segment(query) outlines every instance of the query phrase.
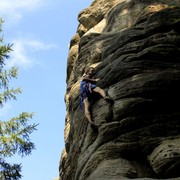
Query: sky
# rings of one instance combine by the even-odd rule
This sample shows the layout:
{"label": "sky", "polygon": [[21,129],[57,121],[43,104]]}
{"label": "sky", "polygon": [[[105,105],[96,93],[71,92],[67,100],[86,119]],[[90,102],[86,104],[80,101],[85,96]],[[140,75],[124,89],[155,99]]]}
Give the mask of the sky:
{"label": "sky", "polygon": [[13,44],[13,50],[10,54],[10,58],[6,63],[7,67],[14,66],[18,67],[19,71],[19,74],[17,79],[11,81],[11,86],[16,87],[22,87],[23,93],[17,96],[17,101],[8,101],[0,111],[0,120],[8,120],[8,119],[16,116],[22,112],[34,112],[36,116],[30,121],[33,123],[39,124],[36,131],[31,135],[31,140],[36,144],[36,149],[32,151],[31,155],[23,158],[15,157],[8,160],[12,163],[22,163],[22,180],[52,180],[60,175],[58,171],[61,153],[64,147],[64,128],[66,112],[64,98],[66,87],[66,70],[68,51],[69,51],[68,47],[71,39],[76,32],[78,25],[77,17],[79,12],[91,4],[93,0],[18,0],[0,0],[0,17],[5,21],[2,26],[3,34],[0,35],[4,37],[4,43]]}

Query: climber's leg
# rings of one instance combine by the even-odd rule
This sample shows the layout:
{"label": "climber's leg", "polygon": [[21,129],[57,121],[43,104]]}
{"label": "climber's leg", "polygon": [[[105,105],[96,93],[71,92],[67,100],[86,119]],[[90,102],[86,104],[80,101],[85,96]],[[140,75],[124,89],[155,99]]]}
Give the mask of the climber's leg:
{"label": "climber's leg", "polygon": [[85,115],[87,119],[90,123],[94,123],[92,121],[91,114],[89,108],[90,110],[90,103],[88,99],[88,97],[84,99],[84,103]]}
{"label": "climber's leg", "polygon": [[113,101],[107,94],[106,96],[106,92],[102,89],[99,87],[95,87],[93,90],[93,92],[97,92],[98,93],[106,100],[110,102],[114,102]]}
{"label": "climber's leg", "polygon": [[93,90],[93,92],[97,92],[98,93],[104,98],[106,97],[106,94],[104,90],[99,87],[95,87]]}

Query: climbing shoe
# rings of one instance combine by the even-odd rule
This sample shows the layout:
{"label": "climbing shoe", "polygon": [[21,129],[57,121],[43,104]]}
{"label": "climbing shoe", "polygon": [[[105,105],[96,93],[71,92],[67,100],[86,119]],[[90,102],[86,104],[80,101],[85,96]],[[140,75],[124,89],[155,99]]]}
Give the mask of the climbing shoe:
{"label": "climbing shoe", "polygon": [[94,123],[90,123],[90,125],[92,129],[94,132],[98,132],[98,128]]}
{"label": "climbing shoe", "polygon": [[111,97],[107,96],[104,97],[104,98],[106,101],[113,102],[113,99]]}

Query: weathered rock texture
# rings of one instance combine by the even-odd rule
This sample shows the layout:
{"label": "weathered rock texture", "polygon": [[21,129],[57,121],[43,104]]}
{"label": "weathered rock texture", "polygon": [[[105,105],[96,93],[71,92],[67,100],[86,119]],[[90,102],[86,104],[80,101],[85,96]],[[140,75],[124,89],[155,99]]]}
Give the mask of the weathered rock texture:
{"label": "weathered rock texture", "polygon": [[[180,0],[95,0],[89,8],[83,10],[78,16],[79,24],[77,32],[70,42],[70,47],[67,66],[67,91],[65,96],[67,111],[65,130],[65,148],[62,153],[60,165],[60,174],[61,180],[105,180],[136,179],[180,179],[180,71]],[[107,102],[97,95],[94,95],[92,106],[92,113],[94,121],[99,127],[99,132],[97,133],[92,130],[79,106],[79,81],[85,69],[90,65],[94,66],[96,71],[95,77],[102,78],[97,84],[106,90],[111,98],[115,101],[113,104]]]}

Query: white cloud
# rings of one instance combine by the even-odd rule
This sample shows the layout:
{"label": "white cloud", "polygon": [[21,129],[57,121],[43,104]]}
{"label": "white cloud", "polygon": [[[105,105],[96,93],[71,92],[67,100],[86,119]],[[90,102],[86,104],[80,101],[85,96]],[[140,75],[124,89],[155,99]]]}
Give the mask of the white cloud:
{"label": "white cloud", "polygon": [[6,63],[8,67],[13,66],[17,66],[26,69],[31,67],[35,64],[39,64],[38,59],[34,58],[33,55],[34,52],[38,52],[48,50],[53,49],[57,47],[55,44],[50,44],[42,42],[37,40],[31,39],[17,39],[12,41],[13,45],[12,49],[13,49],[10,56],[12,58],[6,62],[8,63]]}
{"label": "white cloud", "polygon": [[13,47],[13,51],[11,56],[11,60],[9,60],[7,64],[8,66],[12,66],[16,65],[17,66],[21,66],[25,68],[33,66],[32,65],[32,63],[30,59],[28,58],[27,51],[26,47],[25,47],[23,42],[19,40],[16,40],[12,43],[14,44]]}
{"label": "white cloud", "polygon": [[[38,60],[35,57],[35,52],[39,52],[51,49],[56,48],[56,45],[43,42],[35,39],[23,37],[23,39],[21,35],[21,38],[19,38],[9,42],[13,43],[13,47],[12,48],[13,50],[10,55],[11,60],[8,60],[6,64],[8,67],[13,65],[22,67],[23,68],[27,68],[31,67],[35,64],[39,64]],[[38,10],[43,7],[48,5],[48,6],[53,2],[50,0],[0,0],[0,18],[2,17],[5,21],[5,25],[7,26],[11,26],[18,23],[24,16],[25,13],[31,13],[35,10]]]}
{"label": "white cloud", "polygon": [[46,50],[54,48],[56,48],[56,45],[54,44],[46,44],[42,42],[35,40],[31,40],[26,42],[27,46],[31,47],[34,51],[41,50]]}
{"label": "white cloud", "polygon": [[33,10],[37,9],[43,5],[44,5],[44,0],[0,0],[0,17],[2,17],[6,21],[10,23],[17,23],[22,17],[24,12],[32,11]]}

